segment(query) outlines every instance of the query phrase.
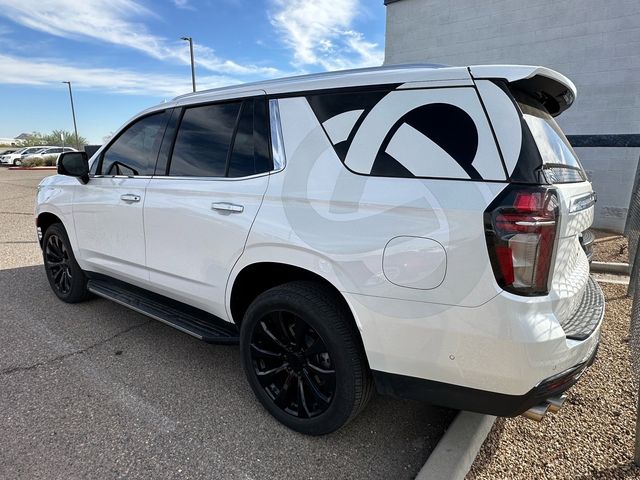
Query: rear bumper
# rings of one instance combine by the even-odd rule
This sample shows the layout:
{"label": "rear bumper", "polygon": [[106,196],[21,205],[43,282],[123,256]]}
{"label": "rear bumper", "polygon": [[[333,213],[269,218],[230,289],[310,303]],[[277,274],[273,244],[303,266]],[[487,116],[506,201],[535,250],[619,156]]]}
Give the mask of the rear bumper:
{"label": "rear bumper", "polygon": [[586,340],[596,330],[601,323],[604,313],[605,304],[603,292],[593,277],[590,276],[583,292],[581,300],[572,316],[560,322],[565,333],[568,339],[577,340]]}
{"label": "rear bumper", "polygon": [[586,229],[580,236],[580,243],[588,259],[589,263],[591,263],[593,255],[593,246],[595,239],[595,235],[590,229]]}
{"label": "rear bumper", "polygon": [[405,301],[390,299],[373,299],[351,294],[345,295],[357,319],[370,366],[380,392],[401,397],[419,399],[453,407],[505,416],[516,415],[549,396],[555,396],[575,383],[580,373],[592,362],[599,344],[602,319],[604,315],[604,297],[597,283],[588,280],[574,315],[562,324],[553,310],[553,304],[548,297],[529,297],[525,299],[503,292],[479,307],[469,308],[412,302],[409,310]]}
{"label": "rear bumper", "polygon": [[372,371],[377,390],[382,394],[402,398],[418,400],[455,409],[471,411],[498,416],[509,417],[520,415],[530,408],[543,402],[547,399],[561,394],[575,384],[584,372],[595,361],[597,347],[588,360],[542,381],[528,392],[522,395],[509,395],[412,377],[378,371]]}

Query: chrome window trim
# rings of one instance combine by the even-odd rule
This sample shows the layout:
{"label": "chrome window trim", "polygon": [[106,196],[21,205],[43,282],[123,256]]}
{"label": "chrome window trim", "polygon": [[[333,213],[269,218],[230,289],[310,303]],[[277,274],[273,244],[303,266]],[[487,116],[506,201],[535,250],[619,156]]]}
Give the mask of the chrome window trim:
{"label": "chrome window trim", "polygon": [[278,100],[276,99],[269,99],[269,106],[270,134],[271,140],[273,167],[272,173],[274,173],[284,169],[286,161],[286,156],[284,146]]}
{"label": "chrome window trim", "polygon": [[107,175],[99,174],[101,175],[94,174],[93,175],[89,175],[90,178],[108,178],[129,179],[149,179],[154,178],[150,175],[137,175],[133,176],[123,175]]}
{"label": "chrome window trim", "polygon": [[202,176],[181,176],[159,175],[150,177],[150,178],[163,180],[164,179],[170,180],[213,181],[239,181],[257,178],[270,175],[274,171],[267,171],[248,176],[240,177],[224,177]]}

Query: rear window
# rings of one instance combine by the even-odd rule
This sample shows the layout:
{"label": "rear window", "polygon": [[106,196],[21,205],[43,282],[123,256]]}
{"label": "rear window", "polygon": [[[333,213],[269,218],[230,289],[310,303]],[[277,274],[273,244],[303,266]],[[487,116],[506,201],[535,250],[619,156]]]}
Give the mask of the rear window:
{"label": "rear window", "polygon": [[176,139],[170,166],[170,175],[177,176],[225,177],[227,158],[240,109],[241,102],[234,102],[187,108],[183,116]]}
{"label": "rear window", "polygon": [[269,155],[268,121],[265,98],[190,107],[186,109],[179,127],[169,167],[169,175],[176,176],[219,177],[245,177],[269,171],[271,167]]}
{"label": "rear window", "polygon": [[540,102],[528,95],[518,92],[513,92],[517,102],[523,114],[524,120],[533,137],[543,162],[542,167],[542,172],[549,184],[562,183],[581,182],[586,180],[586,176],[575,152],[564,134],[554,119]]}

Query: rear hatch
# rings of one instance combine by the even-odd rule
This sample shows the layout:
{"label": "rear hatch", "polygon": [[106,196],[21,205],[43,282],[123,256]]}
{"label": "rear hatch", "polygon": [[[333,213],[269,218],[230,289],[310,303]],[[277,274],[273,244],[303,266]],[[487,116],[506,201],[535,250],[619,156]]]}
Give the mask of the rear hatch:
{"label": "rear hatch", "polygon": [[[589,276],[589,262],[581,243],[581,237],[593,222],[595,197],[592,187],[576,154],[554,118],[570,107],[575,98],[575,86],[565,77],[544,67],[510,66],[469,67],[475,79],[492,80],[516,104],[520,125],[510,123],[506,128],[516,128],[521,131],[504,130],[504,118],[513,118],[506,110],[501,115],[489,113],[495,128],[502,119],[502,129],[511,138],[521,138],[517,160],[509,169],[511,185],[490,206],[485,214],[489,251],[498,282],[506,291],[527,296],[549,295],[553,309],[568,338],[579,340],[589,335],[599,323],[603,310],[602,296],[598,286]],[[492,95],[485,82],[479,81],[485,101],[499,103],[499,96]],[[500,130],[497,135],[500,142]]]}
{"label": "rear hatch", "polygon": [[554,312],[561,324],[566,325],[577,310],[583,298],[585,290],[589,284],[589,263],[580,241],[581,234],[590,227],[593,221],[595,196],[591,185],[575,152],[555,120],[539,99],[521,90],[511,89],[522,114],[524,124],[531,134],[541,158],[540,174],[544,181],[555,188],[559,201],[559,224],[557,228],[557,242],[555,257],[552,261],[550,295],[552,299]]}

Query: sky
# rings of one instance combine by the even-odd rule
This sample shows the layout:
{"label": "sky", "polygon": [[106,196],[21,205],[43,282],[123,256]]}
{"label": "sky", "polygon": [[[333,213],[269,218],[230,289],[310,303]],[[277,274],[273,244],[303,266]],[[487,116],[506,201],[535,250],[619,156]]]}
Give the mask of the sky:
{"label": "sky", "polygon": [[91,143],[99,144],[137,112],[192,90],[188,43],[179,39],[185,35],[193,38],[196,62],[196,78],[198,90],[299,74],[380,65],[383,60],[385,10],[382,0],[27,0],[0,0],[0,137],[14,137],[24,132],[49,132],[54,129],[73,130],[68,90],[63,81],[72,81],[79,135],[85,136]]}

